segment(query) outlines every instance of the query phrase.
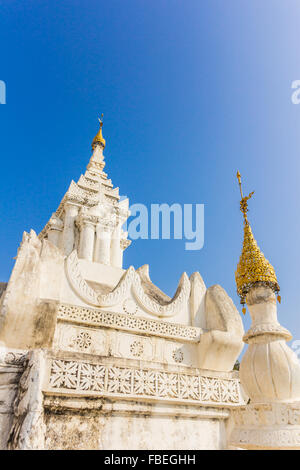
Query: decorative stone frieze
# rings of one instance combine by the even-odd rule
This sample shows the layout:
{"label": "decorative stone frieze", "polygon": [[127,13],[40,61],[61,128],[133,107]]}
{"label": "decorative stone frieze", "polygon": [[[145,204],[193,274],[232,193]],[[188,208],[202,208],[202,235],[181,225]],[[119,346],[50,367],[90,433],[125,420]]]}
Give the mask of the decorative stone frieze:
{"label": "decorative stone frieze", "polygon": [[67,201],[79,204],[83,204],[87,206],[94,206],[98,204],[98,200],[93,191],[80,188],[74,181],[72,181],[68,191],[66,194],[66,197]]}
{"label": "decorative stone frieze", "polygon": [[[243,403],[240,392],[238,379],[228,379],[191,374],[168,372],[161,370],[141,368],[112,366],[98,363],[84,362],[56,359],[52,359],[49,364],[49,378],[44,388],[44,393],[55,393],[59,392],[66,395],[79,394],[90,396],[126,397],[134,400],[142,398],[146,399],[183,402],[199,404],[208,404],[218,406],[233,405],[237,406]],[[140,350],[137,345],[137,353]]]}
{"label": "decorative stone frieze", "polygon": [[148,319],[134,316],[126,314],[122,314],[72,305],[60,304],[58,307],[57,318],[64,321],[94,326],[100,326],[128,331],[134,331],[138,333],[150,334],[154,336],[158,336],[175,339],[181,341],[191,342],[195,343],[199,341],[202,331],[200,328],[188,326],[167,322]]}

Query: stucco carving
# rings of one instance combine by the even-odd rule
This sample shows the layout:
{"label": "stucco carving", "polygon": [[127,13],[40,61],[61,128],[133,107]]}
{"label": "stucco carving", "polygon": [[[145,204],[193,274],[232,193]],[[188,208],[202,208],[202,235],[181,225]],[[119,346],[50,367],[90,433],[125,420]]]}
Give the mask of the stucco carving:
{"label": "stucco carving", "polygon": [[199,359],[200,367],[207,369],[218,370],[232,370],[235,362],[243,347],[242,337],[244,332],[243,325],[238,311],[229,296],[221,286],[216,285],[207,289],[205,295],[205,324],[207,329],[202,336],[199,348]]}
{"label": "stucco carving", "polygon": [[66,193],[66,197],[67,201],[83,204],[90,206],[94,206],[98,204],[98,198],[95,197],[95,195],[94,191],[89,190],[80,188],[74,181],[72,181],[69,188],[68,192]]}
{"label": "stucco carving", "polygon": [[142,356],[144,351],[144,347],[142,341],[137,341],[136,339],[130,346],[130,350],[131,354],[135,357],[138,357]]}
{"label": "stucco carving", "polygon": [[74,322],[89,325],[94,325],[108,327],[118,329],[123,329],[129,331],[134,331],[138,333],[143,333],[150,334],[154,336],[158,336],[193,342],[198,342],[202,331],[200,328],[188,326],[138,317],[125,314],[121,314],[84,307],[72,306],[74,305],[59,304],[57,315],[59,319],[70,322]]}
{"label": "stucco carving", "polygon": [[69,281],[74,290],[80,298],[89,304],[94,305],[98,305],[98,296],[96,292],[90,287],[82,276],[79,266],[77,253],[75,249],[66,259],[65,264],[66,262],[66,273]]}
{"label": "stucco carving", "polygon": [[[4,364],[14,365],[19,366],[23,366],[26,360],[26,353],[22,352],[14,352],[10,351],[6,353],[3,359]],[[1,361],[1,357],[0,359]]]}
{"label": "stucco carving", "polygon": [[141,305],[145,309],[150,313],[159,317],[171,317],[175,315],[183,308],[187,306],[190,292],[190,283],[186,273],[183,273],[180,279],[178,287],[176,292],[173,298],[166,305],[162,305],[157,302],[149,297],[145,292],[142,286],[140,277],[135,273],[133,285],[133,291]]}
{"label": "stucco carving", "polygon": [[45,430],[42,388],[43,377],[45,372],[44,353],[38,350],[28,353],[27,362],[20,380],[17,394],[14,405],[14,418],[8,442],[8,448],[12,450],[21,449],[44,449],[44,444]]}
{"label": "stucco carving", "polygon": [[63,351],[71,351],[99,355],[108,355],[108,349],[106,332],[98,328],[87,328],[82,326],[59,322],[55,337],[55,347]]}
{"label": "stucco carving", "polygon": [[96,192],[99,191],[100,187],[100,184],[98,180],[95,181],[95,180],[85,177],[87,176],[81,175],[79,180],[78,182],[78,186],[83,187],[81,188]]}
{"label": "stucco carving", "polygon": [[177,348],[176,350],[175,348],[172,354],[172,357],[176,363],[181,363],[183,361],[184,357],[184,355],[181,349]]}
{"label": "stucco carving", "polygon": [[125,299],[123,303],[123,308],[124,312],[129,314],[132,315],[136,314],[138,310],[138,306],[136,304],[132,299],[128,298],[129,299]]}
{"label": "stucco carving", "polygon": [[124,274],[115,288],[107,294],[98,295],[86,282],[81,273],[76,250],[75,250],[66,258],[66,272],[71,285],[77,295],[89,304],[101,307],[110,307],[120,303],[128,296],[131,289],[140,305],[147,311],[153,315],[160,317],[172,317],[182,308],[188,304],[190,289],[190,283],[186,273],[182,275],[176,292],[173,298],[167,303],[163,305],[151,298],[145,292],[142,286],[140,277],[131,265]]}
{"label": "stucco carving", "polygon": [[142,397],[163,400],[175,400],[184,402],[207,403],[218,405],[227,404],[235,405],[242,404],[242,400],[237,379],[221,379],[216,377],[202,376],[190,374],[175,373],[154,369],[146,369],[112,366],[101,364],[53,359],[50,364],[50,373],[49,382],[45,389],[46,393],[59,391],[69,394],[78,394],[108,396],[129,396],[136,399]]}

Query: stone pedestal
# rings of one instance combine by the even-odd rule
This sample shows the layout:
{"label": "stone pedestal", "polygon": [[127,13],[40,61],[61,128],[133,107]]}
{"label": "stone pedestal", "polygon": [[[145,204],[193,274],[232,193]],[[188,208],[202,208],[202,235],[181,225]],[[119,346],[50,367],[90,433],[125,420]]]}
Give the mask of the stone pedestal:
{"label": "stone pedestal", "polygon": [[231,445],[240,448],[252,450],[256,449],[283,450],[300,449],[300,401],[297,402],[285,403],[252,404],[246,406],[232,412],[235,427],[231,436]]}
{"label": "stone pedestal", "polygon": [[244,336],[243,340],[250,345],[242,359],[240,367],[240,377],[241,383],[251,402],[233,413],[235,426],[230,440],[232,445],[248,449],[274,449],[295,448],[300,449],[300,364],[295,354],[285,343],[292,338],[288,330],[282,327],[277,320],[277,309],[275,295],[269,287],[258,286],[251,289],[247,296],[247,302],[252,320],[251,328]]}
{"label": "stone pedestal", "polygon": [[240,367],[240,374],[241,382],[246,392],[251,399],[251,402],[260,403],[300,399],[300,365],[296,355],[285,343],[293,338],[290,332],[281,326],[277,319],[277,312],[276,299],[274,294],[270,288],[260,287],[252,288],[247,297],[247,302],[252,320],[252,324],[250,330],[244,335],[243,341],[249,344],[248,349],[244,355]]}

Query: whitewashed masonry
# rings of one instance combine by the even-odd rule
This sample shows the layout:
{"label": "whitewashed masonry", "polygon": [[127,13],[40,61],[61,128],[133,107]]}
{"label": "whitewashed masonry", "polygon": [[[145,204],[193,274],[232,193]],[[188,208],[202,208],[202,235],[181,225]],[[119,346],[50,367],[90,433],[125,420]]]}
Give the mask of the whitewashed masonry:
{"label": "whitewashed masonry", "polygon": [[244,404],[244,398],[234,364],[242,349],[243,326],[240,316],[232,301],[221,286],[206,287],[199,273],[182,275],[174,297],[170,298],[151,282],[148,266],[123,268],[123,251],[131,244],[122,228],[129,214],[128,200],[120,201],[118,192],[104,171],[104,142],[101,128],[93,142],[93,152],[86,171],[76,183],[72,181],[57,210],[38,236],[32,231],[24,234],[9,282],[1,297],[0,328],[1,353],[0,357],[1,397],[0,414],[1,448],[18,449],[199,449],[203,448],[224,449],[228,444],[231,411]]}

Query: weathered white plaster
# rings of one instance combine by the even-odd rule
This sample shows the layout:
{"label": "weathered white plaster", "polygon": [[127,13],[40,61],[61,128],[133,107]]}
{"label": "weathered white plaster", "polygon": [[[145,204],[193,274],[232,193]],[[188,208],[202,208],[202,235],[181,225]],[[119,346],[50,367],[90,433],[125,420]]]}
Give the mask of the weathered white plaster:
{"label": "weathered white plaster", "polygon": [[[228,411],[209,408],[198,408],[186,406],[159,404],[141,404],[137,402],[120,401],[114,402],[105,401],[83,402],[77,398],[64,400],[53,397],[46,397],[45,403],[47,415],[46,449],[103,449],[112,450],[116,449],[125,450],[135,449],[142,450],[151,450],[168,449],[172,450],[191,449],[223,449],[227,447],[226,424],[229,415]],[[52,411],[60,409],[60,415],[54,415]],[[74,413],[74,410],[80,410],[80,414]]]}

